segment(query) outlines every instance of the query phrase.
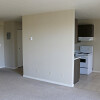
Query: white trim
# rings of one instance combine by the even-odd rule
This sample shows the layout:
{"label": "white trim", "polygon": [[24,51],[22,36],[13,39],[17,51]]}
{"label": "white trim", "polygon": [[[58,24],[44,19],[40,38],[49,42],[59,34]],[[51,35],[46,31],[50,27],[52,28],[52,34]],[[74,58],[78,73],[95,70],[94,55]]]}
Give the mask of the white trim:
{"label": "white trim", "polygon": [[18,67],[4,67],[7,68],[12,69],[16,69]]}
{"label": "white trim", "polygon": [[0,67],[1,68],[5,68],[14,69],[21,68],[19,67],[11,67],[3,66],[5,67]]}
{"label": "white trim", "polygon": [[92,72],[100,73],[100,71],[95,71],[95,70]]}
{"label": "white trim", "polygon": [[0,66],[0,68],[5,68],[5,66]]}
{"label": "white trim", "polygon": [[18,66],[15,68],[20,68],[24,66]]}
{"label": "white trim", "polygon": [[25,75],[23,75],[23,77],[32,79],[41,81],[50,83],[59,85],[71,87],[74,87],[74,84],[71,84],[71,85],[58,82],[51,81],[43,79],[32,77]]}

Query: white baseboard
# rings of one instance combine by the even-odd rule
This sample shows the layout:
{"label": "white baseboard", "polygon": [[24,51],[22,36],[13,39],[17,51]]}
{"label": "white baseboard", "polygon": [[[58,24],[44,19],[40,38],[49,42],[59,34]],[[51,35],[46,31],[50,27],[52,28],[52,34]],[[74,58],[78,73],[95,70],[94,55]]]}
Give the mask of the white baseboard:
{"label": "white baseboard", "polygon": [[19,67],[19,68],[23,66],[18,66],[17,65],[17,69]]}
{"label": "white baseboard", "polygon": [[5,68],[5,66],[0,66],[0,68]]}
{"label": "white baseboard", "polygon": [[71,85],[58,82],[51,81],[43,79],[32,77],[25,75],[23,75],[23,77],[32,79],[41,81],[54,84],[59,85],[70,87],[74,87],[74,84],[71,84]]}
{"label": "white baseboard", "polygon": [[18,67],[4,67],[7,68],[12,69],[16,69]]}
{"label": "white baseboard", "polygon": [[95,71],[95,70],[92,72],[100,73],[100,71]]}

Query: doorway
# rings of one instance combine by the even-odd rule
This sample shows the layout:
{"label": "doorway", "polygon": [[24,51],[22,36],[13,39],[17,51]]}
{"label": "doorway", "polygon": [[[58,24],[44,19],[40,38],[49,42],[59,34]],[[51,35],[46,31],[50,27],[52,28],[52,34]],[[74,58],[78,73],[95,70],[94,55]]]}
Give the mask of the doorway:
{"label": "doorway", "polygon": [[22,43],[22,30],[17,30],[17,67],[16,71],[20,74],[23,75],[23,56]]}

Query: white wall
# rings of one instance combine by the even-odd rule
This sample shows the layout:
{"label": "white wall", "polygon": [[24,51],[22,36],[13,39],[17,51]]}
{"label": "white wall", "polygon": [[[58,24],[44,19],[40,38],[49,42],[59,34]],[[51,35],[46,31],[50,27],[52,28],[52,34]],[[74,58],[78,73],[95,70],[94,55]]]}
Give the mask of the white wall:
{"label": "white wall", "polygon": [[[22,28],[22,23],[21,22],[11,21],[6,22],[0,21],[0,46],[1,44],[0,49],[0,68],[3,67],[16,68],[17,66],[17,30],[21,30]],[[7,40],[7,32],[11,32],[11,39],[9,40]]]}
{"label": "white wall", "polygon": [[4,22],[1,22],[0,20],[0,68],[5,67],[4,58]]}
{"label": "white wall", "polygon": [[92,19],[88,20],[79,20],[79,24],[94,24],[94,41],[90,42],[85,42],[77,43],[76,45],[76,49],[78,49],[80,45],[93,45],[94,49],[93,56],[94,56],[93,61],[93,71],[100,72],[100,19]]}
{"label": "white wall", "polygon": [[[9,68],[13,68],[12,69],[17,67],[17,29],[21,29],[21,23],[13,21],[7,21],[9,22],[5,22],[4,32],[5,30],[4,37],[5,35],[4,40],[4,47],[5,49],[4,48],[5,54],[5,66]],[[11,39],[7,40],[7,32],[10,32],[11,34]]]}
{"label": "white wall", "polygon": [[[33,15],[23,16],[23,62],[24,72],[24,76],[45,80],[50,82],[54,82],[60,84],[66,85],[69,86],[73,86],[73,82],[74,62],[74,28],[75,18],[75,14],[73,10],[69,10],[67,11],[56,12],[41,14]],[[30,37],[33,37],[33,41],[29,40]]]}
{"label": "white wall", "polygon": [[[15,68],[16,67],[15,56],[15,33],[16,35],[15,28],[15,23],[13,22],[5,22],[5,30],[4,28],[5,32],[5,66],[11,68]],[[11,34],[11,39],[8,39],[7,41],[7,32],[10,32]]]}

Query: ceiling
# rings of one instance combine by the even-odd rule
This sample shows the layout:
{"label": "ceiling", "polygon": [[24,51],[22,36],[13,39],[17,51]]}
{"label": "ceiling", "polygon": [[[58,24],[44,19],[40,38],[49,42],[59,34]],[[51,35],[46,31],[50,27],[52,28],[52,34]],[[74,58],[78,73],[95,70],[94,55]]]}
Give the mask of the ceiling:
{"label": "ceiling", "polygon": [[46,12],[57,11],[61,10],[74,9],[76,10],[76,17],[80,19],[91,19],[89,18],[93,19],[100,18],[100,0],[0,0],[0,18],[1,20],[5,20],[18,19],[22,17],[20,16],[31,14],[41,13]]}

